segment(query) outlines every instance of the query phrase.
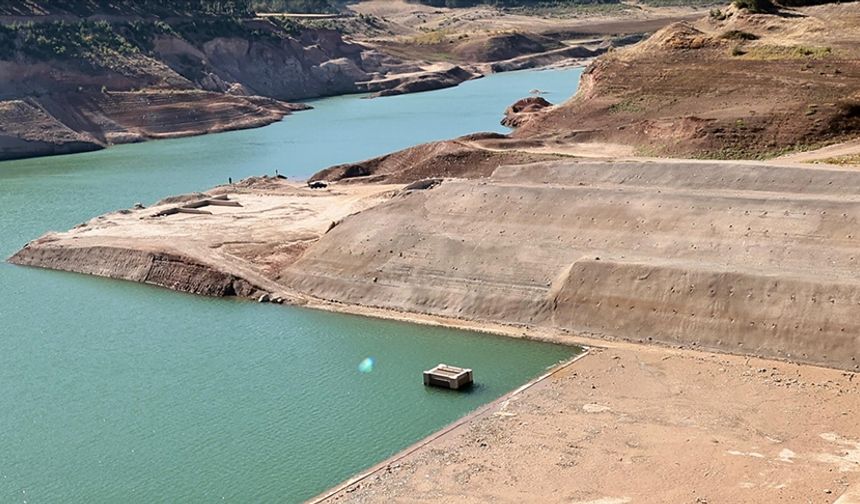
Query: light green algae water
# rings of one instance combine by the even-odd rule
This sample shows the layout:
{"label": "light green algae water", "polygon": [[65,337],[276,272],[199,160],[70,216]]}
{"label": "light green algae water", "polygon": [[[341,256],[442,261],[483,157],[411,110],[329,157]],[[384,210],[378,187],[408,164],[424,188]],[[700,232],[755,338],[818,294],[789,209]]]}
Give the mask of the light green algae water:
{"label": "light green algae water", "polygon": [[[479,334],[271,305],[197,297],[130,283],[13,266],[0,263],[0,502],[297,502],[312,496],[392,454],[573,355],[576,349]],[[170,195],[204,189],[234,179],[275,171],[301,179],[330,164],[358,160],[423,142],[478,131],[505,131],[497,124],[505,107],[534,88],[547,89],[550,101],[562,101],[576,90],[580,69],[501,74],[442,91],[370,100],[354,96],[314,101],[315,110],[290,116],[282,122],[259,129],[117,147],[94,153],[0,163],[0,256],[6,257],[47,230],[64,230],[97,214]],[[478,385],[468,394],[424,388],[420,372],[440,362],[474,367]],[[358,365],[369,356],[375,360],[372,372],[360,373]]]}

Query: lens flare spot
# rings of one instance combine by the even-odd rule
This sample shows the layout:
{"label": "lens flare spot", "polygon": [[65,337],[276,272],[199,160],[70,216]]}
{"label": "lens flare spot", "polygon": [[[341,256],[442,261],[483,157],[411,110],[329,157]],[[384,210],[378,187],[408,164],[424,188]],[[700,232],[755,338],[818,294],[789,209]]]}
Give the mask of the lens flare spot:
{"label": "lens flare spot", "polygon": [[368,373],[372,372],[374,367],[375,361],[372,357],[368,357],[361,361],[361,362],[358,366],[358,370],[362,373]]}

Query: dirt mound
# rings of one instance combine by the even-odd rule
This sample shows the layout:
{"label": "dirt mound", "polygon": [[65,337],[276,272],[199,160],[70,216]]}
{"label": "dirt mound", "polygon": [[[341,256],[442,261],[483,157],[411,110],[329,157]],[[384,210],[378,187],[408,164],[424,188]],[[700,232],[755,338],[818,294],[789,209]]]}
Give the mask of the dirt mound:
{"label": "dirt mound", "polygon": [[717,45],[720,43],[707,34],[696,28],[687,22],[678,22],[670,25],[657,32],[635,47],[635,53],[647,53],[657,51],[674,51],[700,49]]}
{"label": "dirt mound", "polygon": [[529,97],[521,99],[510,106],[505,110],[505,116],[500,123],[503,125],[512,128],[517,128],[533,118],[533,115],[553,105],[542,97],[537,97]]}
{"label": "dirt mound", "polygon": [[475,148],[469,145],[463,140],[451,140],[420,145],[390,154],[360,162],[333,166],[315,174],[308,180],[368,182],[407,183],[428,178],[448,177],[461,178],[476,178],[489,176],[498,167],[504,165],[516,165],[557,158],[551,155],[531,154],[512,151],[489,151]]}
{"label": "dirt mound", "polygon": [[539,53],[564,47],[558,40],[535,34],[507,33],[498,35],[493,35],[475,40],[470,39],[459,44],[453,49],[453,53],[463,60],[478,62],[490,62],[510,59],[527,54]]}

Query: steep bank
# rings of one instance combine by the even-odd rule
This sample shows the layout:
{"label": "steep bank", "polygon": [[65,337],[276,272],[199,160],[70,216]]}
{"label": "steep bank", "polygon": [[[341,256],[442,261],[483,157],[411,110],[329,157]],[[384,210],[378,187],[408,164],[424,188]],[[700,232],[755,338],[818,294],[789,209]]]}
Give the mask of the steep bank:
{"label": "steep bank", "polygon": [[[860,215],[860,173],[850,170],[797,168],[753,163],[635,162],[619,163],[556,161],[496,168],[491,177],[446,180],[431,189],[403,190],[370,184],[335,185],[321,192],[291,187],[290,197],[312,198],[315,210],[264,212],[237,193],[244,208],[214,207],[213,215],[178,215],[158,218],[111,215],[92,221],[87,227],[34,241],[12,258],[15,263],[75,270],[58,259],[75,250],[121,243],[153,251],[169,245],[171,250],[268,290],[274,296],[548,330],[560,334],[571,332],[606,338],[679,345],[857,369],[860,327],[853,311],[860,299],[860,284],[856,278],[856,223]],[[263,207],[286,208],[288,200],[274,199]],[[218,189],[233,198],[231,187]],[[352,205],[336,208],[344,198]]]}

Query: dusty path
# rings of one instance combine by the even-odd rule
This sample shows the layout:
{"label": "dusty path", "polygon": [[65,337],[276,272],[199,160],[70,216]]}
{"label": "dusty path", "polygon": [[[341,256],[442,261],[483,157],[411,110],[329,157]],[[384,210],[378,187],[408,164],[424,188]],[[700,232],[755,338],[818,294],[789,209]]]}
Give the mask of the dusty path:
{"label": "dusty path", "polygon": [[822,163],[830,161],[838,161],[845,158],[851,158],[852,163],[844,163],[847,165],[854,165],[860,167],[860,138],[850,141],[828,146],[823,148],[799,153],[792,154],[776,158],[776,161],[782,161],[794,163]]}
{"label": "dusty path", "polygon": [[[585,504],[834,502],[853,485],[860,484],[860,425],[856,421],[860,400],[860,384],[851,373],[761,360],[641,346],[609,344],[609,348],[596,350],[555,377],[531,389],[329,499],[325,502],[560,502]],[[846,496],[839,504],[858,502]]]}

